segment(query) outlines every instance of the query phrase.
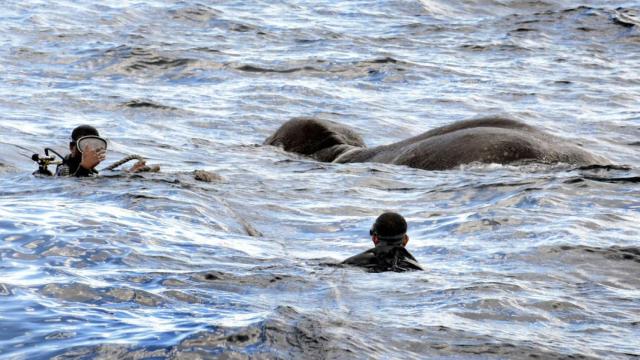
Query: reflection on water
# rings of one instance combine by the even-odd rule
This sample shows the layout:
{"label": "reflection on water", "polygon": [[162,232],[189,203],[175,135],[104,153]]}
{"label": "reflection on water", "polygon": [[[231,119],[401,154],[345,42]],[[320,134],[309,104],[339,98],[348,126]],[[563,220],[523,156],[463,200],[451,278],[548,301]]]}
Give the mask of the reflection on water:
{"label": "reflection on water", "polygon": [[[0,303],[0,350],[8,358],[333,358],[621,358],[639,355],[640,224],[637,161],[639,84],[636,78],[639,17],[635,2],[571,1],[559,5],[533,1],[420,1],[334,2],[167,3],[151,1],[99,4],[84,1],[45,3],[6,2],[0,26],[4,38],[0,106]],[[314,115],[358,128],[369,147],[393,142],[459,119],[500,112],[567,138],[630,169],[575,169],[565,166],[523,166],[471,165],[448,171],[426,171],[381,164],[323,164],[259,144],[289,117]],[[106,171],[96,179],[33,178],[31,155],[46,146],[64,152],[71,129],[81,123],[94,124],[109,141],[108,164],[134,152],[161,166],[162,172],[131,175]],[[410,250],[427,272],[377,275],[330,265],[371,246],[366,233],[375,217],[384,210],[400,211],[409,220]]]}

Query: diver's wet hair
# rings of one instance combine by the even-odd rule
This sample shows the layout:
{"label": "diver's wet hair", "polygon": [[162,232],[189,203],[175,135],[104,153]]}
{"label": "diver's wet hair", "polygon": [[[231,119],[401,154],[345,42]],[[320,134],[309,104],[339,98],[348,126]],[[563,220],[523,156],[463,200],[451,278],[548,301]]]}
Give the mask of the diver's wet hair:
{"label": "diver's wet hair", "polygon": [[78,139],[82,137],[91,135],[96,136],[100,136],[98,130],[92,126],[88,125],[80,125],[73,130],[71,136],[73,142],[77,141]]}
{"label": "diver's wet hair", "polygon": [[407,223],[402,215],[392,212],[386,212],[379,216],[376,220],[370,231],[370,235],[377,235],[378,239],[383,242],[389,244],[401,243],[407,230]]}

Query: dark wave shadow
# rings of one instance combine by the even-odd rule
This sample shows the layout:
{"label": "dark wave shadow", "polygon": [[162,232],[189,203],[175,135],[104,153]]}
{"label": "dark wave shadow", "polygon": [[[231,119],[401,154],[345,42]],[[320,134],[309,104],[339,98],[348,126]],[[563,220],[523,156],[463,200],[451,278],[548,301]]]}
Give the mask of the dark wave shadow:
{"label": "dark wave shadow", "polygon": [[152,101],[139,99],[135,99],[124,103],[121,106],[128,108],[143,108],[163,110],[180,110],[176,108],[171,106],[169,106],[160,104]]}
{"label": "dark wave shadow", "polygon": [[[247,64],[241,65],[234,68],[235,70],[243,72],[263,74],[272,73],[284,74],[303,73],[310,75],[315,73],[320,74],[351,74],[357,76],[366,75],[370,75],[374,72],[379,72],[385,65],[411,66],[411,64],[396,59],[391,57],[386,57],[369,60],[365,60],[348,63],[331,63],[321,60],[316,60],[316,66],[308,65],[279,68],[274,68],[263,66]],[[387,71],[404,71],[405,69],[401,67],[386,68]]]}
{"label": "dark wave shadow", "polygon": [[630,261],[640,263],[640,247],[632,247],[634,246],[626,247],[619,246],[603,247],[597,247],[581,245],[562,245],[564,246],[552,247],[547,251],[551,253],[570,252],[580,252],[600,256],[608,260],[621,261]]}
{"label": "dark wave shadow", "polygon": [[319,314],[307,314],[289,306],[278,306],[266,319],[247,326],[216,326],[193,333],[177,343],[166,347],[106,344],[70,348],[57,352],[55,359],[102,357],[109,355],[113,357],[142,358],[147,357],[257,359],[347,359],[396,358],[418,359],[431,358],[480,358],[485,359],[526,358],[550,360],[555,359],[595,359],[585,354],[554,351],[545,344],[537,344],[531,341],[507,342],[485,335],[481,335],[445,326],[434,326],[395,328],[385,326],[371,327],[370,323],[354,322],[336,319]]}

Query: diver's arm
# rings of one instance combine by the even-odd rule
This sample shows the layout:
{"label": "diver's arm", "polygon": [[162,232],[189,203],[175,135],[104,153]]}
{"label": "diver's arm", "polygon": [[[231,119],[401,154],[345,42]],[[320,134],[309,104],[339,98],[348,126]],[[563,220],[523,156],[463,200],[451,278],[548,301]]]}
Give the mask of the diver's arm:
{"label": "diver's arm", "polygon": [[96,151],[92,148],[88,148],[82,154],[82,158],[80,163],[80,167],[88,170],[93,169],[102,161],[105,159],[105,155],[106,153],[104,149],[101,149]]}
{"label": "diver's arm", "polygon": [[94,169],[99,163],[105,159],[105,150],[103,149],[96,151],[90,148],[86,149],[82,155],[82,159],[76,171],[72,176],[81,177],[85,177],[90,176],[98,172]]}

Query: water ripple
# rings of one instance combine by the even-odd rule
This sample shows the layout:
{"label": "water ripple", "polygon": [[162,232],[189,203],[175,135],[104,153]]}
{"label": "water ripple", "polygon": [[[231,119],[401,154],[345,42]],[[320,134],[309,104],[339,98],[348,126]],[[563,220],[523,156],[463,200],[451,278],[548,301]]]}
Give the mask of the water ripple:
{"label": "water ripple", "polygon": [[[170,4],[153,0],[98,4],[86,1],[28,2],[11,0],[3,3],[0,77],[0,247],[0,351],[7,358],[412,358],[637,358],[640,294],[640,205],[636,164],[640,129],[637,43],[640,39],[637,2],[493,0],[451,1],[270,1],[205,3],[188,0]],[[354,126],[369,146],[388,144],[458,120],[493,114],[515,118],[573,141],[626,167],[576,169],[566,166],[471,164],[453,170],[432,172],[384,164],[335,164],[318,162],[260,143],[291,117],[315,116]],[[82,123],[94,124],[109,141],[108,164],[134,153],[161,167],[161,172],[134,174],[104,170],[97,179],[33,178],[31,155],[48,146],[65,153],[71,129]],[[367,231],[375,217],[386,209],[402,212],[409,222],[410,250],[428,271],[418,273],[373,274],[334,264],[371,246]]]}

